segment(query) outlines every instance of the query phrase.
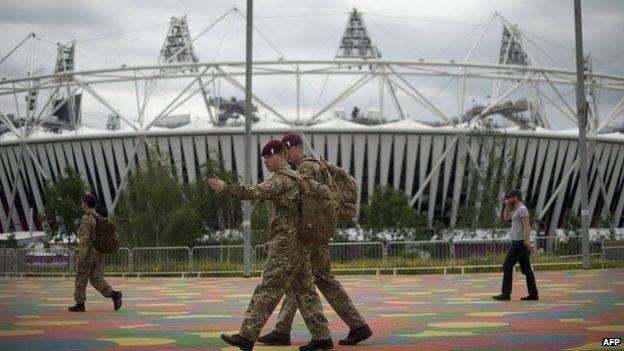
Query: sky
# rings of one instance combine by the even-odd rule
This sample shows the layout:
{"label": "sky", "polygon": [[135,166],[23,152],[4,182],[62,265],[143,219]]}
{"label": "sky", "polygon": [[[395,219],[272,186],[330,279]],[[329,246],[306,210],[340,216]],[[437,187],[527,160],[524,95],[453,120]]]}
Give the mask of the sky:
{"label": "sky", "polygon": [[[484,32],[495,12],[517,26],[527,37],[526,46],[538,66],[575,69],[573,0],[513,0],[359,1],[311,0],[254,2],[254,60],[299,59],[333,59],[343,34],[349,14],[354,7],[361,12],[371,38],[386,60],[461,61]],[[31,32],[36,33],[38,39],[28,41],[0,65],[0,79],[26,76],[31,71],[41,74],[53,72],[57,43],[76,40],[76,70],[156,64],[171,16],[187,16],[192,38],[198,36],[193,49],[202,62],[244,61],[244,20],[246,1],[203,1],[24,1],[2,0],[0,15],[0,60]],[[621,39],[624,28],[624,0],[585,0],[583,4],[584,51],[593,55],[594,71],[624,76],[624,44]],[[302,83],[302,118],[308,118],[345,89],[355,78],[329,77],[304,77]],[[254,80],[254,92],[286,116],[295,116],[295,84],[291,76]],[[447,79],[413,78],[410,82],[449,116],[460,115],[457,99],[457,83]],[[502,26],[497,19],[484,35],[469,61],[495,63],[498,59]],[[122,86],[100,86],[95,89],[127,116],[137,117],[133,84]],[[379,83],[372,82],[334,108],[350,111],[354,105],[365,110],[378,110]],[[186,83],[180,82],[160,82],[147,113],[155,116]],[[107,109],[85,96],[82,123],[101,129],[106,122]],[[399,96],[404,113],[411,119],[433,122],[438,118],[406,96]],[[492,89],[492,82],[468,82],[468,104],[486,101]],[[196,120],[207,119],[201,99],[191,99],[174,113],[190,114]],[[620,92],[603,91],[600,96],[600,110],[605,116],[624,95]],[[553,128],[563,129],[574,126],[552,107],[546,107]],[[242,92],[224,83],[211,89],[222,97],[244,98]],[[0,98],[0,112],[14,114],[16,98]],[[387,96],[384,101],[384,115],[389,120],[401,118]],[[574,91],[565,86],[562,91],[569,104],[574,107]],[[262,117],[274,119],[271,113],[261,108],[258,114]],[[217,19],[235,7],[240,11],[229,13],[215,24]],[[198,35],[214,24],[204,35]],[[517,98],[528,92],[519,91]],[[18,105],[25,109],[18,97]]]}

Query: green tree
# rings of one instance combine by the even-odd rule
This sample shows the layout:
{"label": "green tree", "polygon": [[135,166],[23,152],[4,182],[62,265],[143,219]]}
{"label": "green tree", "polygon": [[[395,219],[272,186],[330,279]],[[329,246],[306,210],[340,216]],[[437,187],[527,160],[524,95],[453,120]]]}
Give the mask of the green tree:
{"label": "green tree", "polygon": [[214,191],[207,186],[207,179],[214,176],[217,176],[227,181],[236,181],[237,177],[235,173],[226,170],[216,161],[209,159],[202,167],[201,175],[196,182],[186,185],[185,190],[186,195],[191,205],[196,211],[198,215],[198,220],[203,232],[209,236],[208,243],[217,243],[222,238],[216,238],[213,234],[217,231],[221,231],[227,228],[236,228],[240,226],[242,219],[242,214],[240,201],[232,197]]}
{"label": "green tree", "polygon": [[469,132],[467,141],[468,147],[473,148],[479,163],[479,168],[469,159],[460,161],[465,162],[466,182],[465,202],[460,206],[461,210],[457,215],[457,227],[467,229],[489,229],[493,230],[502,226],[502,213],[499,213],[502,208],[502,195],[505,191],[518,185],[520,177],[516,164],[520,162],[518,154],[507,148],[513,148],[508,141],[508,137],[489,122],[484,122]]}
{"label": "green tree", "polygon": [[401,190],[386,186],[377,186],[369,199],[368,203],[362,205],[362,212],[363,218],[362,225],[369,233],[364,236],[369,240],[384,240],[379,235],[384,232],[390,234],[390,240],[396,240],[413,239],[414,231],[418,222],[418,217],[415,209],[410,206],[409,201],[405,193]]}
{"label": "green tree", "polygon": [[60,240],[64,238],[69,239],[77,230],[82,213],[80,205],[82,196],[87,190],[87,186],[78,173],[68,165],[64,170],[62,176],[55,182],[48,182],[45,187],[44,194],[45,200],[43,220],[47,222],[46,231],[49,236]]}
{"label": "green tree", "polygon": [[122,192],[113,216],[113,220],[116,224],[121,243],[132,247],[139,246],[192,246],[203,231],[198,211],[190,202],[183,189],[182,185],[173,175],[169,166],[165,166],[152,156],[145,167],[137,168],[135,172],[127,177],[127,185]]}

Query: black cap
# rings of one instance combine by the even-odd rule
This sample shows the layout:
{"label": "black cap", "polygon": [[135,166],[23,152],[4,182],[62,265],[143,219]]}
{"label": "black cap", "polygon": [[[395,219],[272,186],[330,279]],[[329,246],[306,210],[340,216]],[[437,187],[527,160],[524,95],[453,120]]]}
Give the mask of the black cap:
{"label": "black cap", "polygon": [[520,198],[522,197],[522,194],[520,190],[518,189],[513,189],[511,190],[505,194],[505,198],[517,197]]}

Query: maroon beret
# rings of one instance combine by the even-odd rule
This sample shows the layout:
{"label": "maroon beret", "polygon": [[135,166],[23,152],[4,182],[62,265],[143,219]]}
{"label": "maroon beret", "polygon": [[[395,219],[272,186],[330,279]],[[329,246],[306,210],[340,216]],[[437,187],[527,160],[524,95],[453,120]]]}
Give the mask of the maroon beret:
{"label": "maroon beret", "polygon": [[284,145],[281,141],[277,140],[271,140],[267,143],[266,143],[262,150],[261,155],[263,156],[272,155],[276,154],[280,152],[284,149]]}
{"label": "maroon beret", "polygon": [[97,200],[95,196],[89,193],[87,193],[82,196],[81,200],[86,203],[95,203]]}
{"label": "maroon beret", "polygon": [[291,132],[286,134],[285,134],[283,138],[282,139],[282,143],[288,148],[299,145],[303,142],[300,136],[296,133]]}

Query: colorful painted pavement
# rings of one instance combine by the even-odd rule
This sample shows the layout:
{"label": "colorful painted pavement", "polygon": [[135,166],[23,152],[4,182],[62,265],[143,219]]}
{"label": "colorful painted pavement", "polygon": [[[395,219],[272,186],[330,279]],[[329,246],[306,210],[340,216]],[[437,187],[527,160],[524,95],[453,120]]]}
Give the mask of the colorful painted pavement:
{"label": "colorful painted pavement", "polygon": [[[500,289],[501,274],[436,275],[417,276],[343,276],[339,277],[374,331],[374,337],[359,347],[340,347],[336,342],[347,334],[346,327],[326,303],[324,309],[332,330],[337,350],[560,350],[606,350],[600,345],[603,337],[624,337],[624,269],[607,270],[536,272],[542,300],[535,302],[522,302],[518,299],[527,293],[523,275],[516,274],[512,302],[498,302],[489,298]],[[124,293],[124,305],[121,311],[113,313],[111,301],[102,297],[89,287],[86,313],[68,313],[65,308],[72,303],[73,281],[57,278],[0,280],[0,350],[54,350],[237,350],[221,342],[219,334],[236,332],[258,278],[151,278],[139,279],[109,278],[110,282]],[[293,331],[293,347],[258,347],[254,350],[294,350],[308,341],[309,333],[298,314]],[[275,320],[275,313],[263,331],[269,331]]]}

